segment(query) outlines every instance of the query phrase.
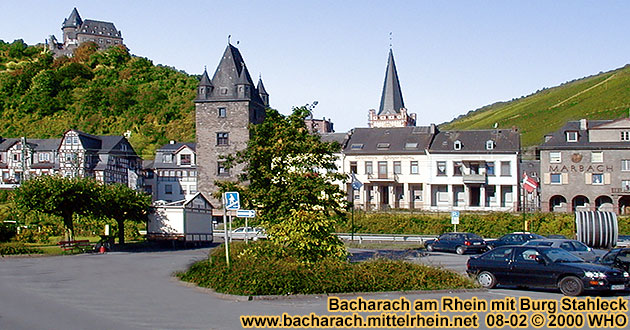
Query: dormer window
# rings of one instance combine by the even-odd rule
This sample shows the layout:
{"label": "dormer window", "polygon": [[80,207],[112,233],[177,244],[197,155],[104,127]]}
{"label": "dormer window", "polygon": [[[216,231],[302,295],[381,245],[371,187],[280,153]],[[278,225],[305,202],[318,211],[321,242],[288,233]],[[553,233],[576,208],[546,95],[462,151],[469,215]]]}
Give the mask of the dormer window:
{"label": "dormer window", "polygon": [[576,131],[567,131],[566,134],[566,138],[567,142],[577,142],[578,140],[578,132]]}
{"label": "dormer window", "polygon": [[363,149],[363,144],[352,144],[351,146],[351,150],[359,150]]}
{"label": "dormer window", "polygon": [[405,144],[405,149],[417,149],[418,145],[418,143],[411,143],[409,142]]}
{"label": "dormer window", "polygon": [[462,146],[462,144],[460,140],[456,140],[454,143],[454,150],[461,150]]}
{"label": "dormer window", "polygon": [[380,150],[388,150],[390,146],[390,144],[388,143],[378,143],[377,145],[377,149]]}
{"label": "dormer window", "polygon": [[621,137],[621,141],[630,141],[630,131],[624,131],[620,132],[621,136],[619,137]]}
{"label": "dormer window", "polygon": [[493,150],[495,145],[494,142],[495,141],[489,140],[487,141],[486,142],[486,150]]}

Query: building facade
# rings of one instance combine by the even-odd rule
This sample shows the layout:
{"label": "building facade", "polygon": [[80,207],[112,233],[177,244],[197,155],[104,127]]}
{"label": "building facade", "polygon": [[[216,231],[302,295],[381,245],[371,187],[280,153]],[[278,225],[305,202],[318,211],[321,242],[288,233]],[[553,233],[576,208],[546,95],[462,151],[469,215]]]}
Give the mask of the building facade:
{"label": "building facade", "polygon": [[141,186],[141,161],[125,137],[121,136],[95,136],[76,130],[67,130],[61,139],[28,139],[24,138],[0,139],[0,171],[2,175],[2,183],[4,188],[13,188],[24,180],[37,176],[58,174],[67,177],[92,177],[99,181],[106,183],[123,183],[136,190]]}
{"label": "building facade", "polygon": [[104,49],[118,45],[123,45],[122,33],[110,22],[106,22],[88,19],[82,20],[76,8],[74,8],[68,18],[65,19],[62,25],[63,38],[63,42],[58,42],[55,36],[51,35],[47,41],[49,49],[55,56],[72,56],[75,49],[85,42],[94,42],[100,49]]}
{"label": "building facade", "polygon": [[545,137],[545,142],[539,146],[541,174],[541,211],[570,212],[581,210],[603,210],[626,214],[630,209],[630,117],[616,120],[582,120],[568,122],[559,130]]}
{"label": "building facade", "polygon": [[216,208],[221,202],[212,195],[218,190],[214,181],[236,181],[238,174],[242,173],[244,165],[238,165],[229,169],[224,158],[246,148],[250,136],[249,125],[262,123],[265,117],[265,109],[269,104],[269,95],[266,91],[260,78],[256,87],[253,82],[239,50],[229,43],[212,79],[208,77],[207,70],[203,73],[199,84],[195,101],[196,111],[196,136],[198,188]]}
{"label": "building facade", "polygon": [[191,142],[185,143],[170,141],[171,142],[157,149],[155,158],[150,168],[145,168],[145,171],[151,171],[153,174],[151,178],[156,182],[152,189],[153,200],[162,200],[168,202],[173,202],[183,200],[188,200],[197,194],[197,169],[196,144]]}

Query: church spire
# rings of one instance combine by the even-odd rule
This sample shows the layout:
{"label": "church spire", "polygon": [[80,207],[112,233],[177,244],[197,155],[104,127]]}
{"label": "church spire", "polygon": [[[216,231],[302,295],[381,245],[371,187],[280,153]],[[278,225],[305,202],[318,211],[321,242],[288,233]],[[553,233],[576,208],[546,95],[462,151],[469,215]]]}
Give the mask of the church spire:
{"label": "church spire", "polygon": [[395,114],[400,113],[400,109],[404,108],[404,104],[401,89],[394,60],[392,48],[390,48],[388,61],[382,95],[378,115]]}

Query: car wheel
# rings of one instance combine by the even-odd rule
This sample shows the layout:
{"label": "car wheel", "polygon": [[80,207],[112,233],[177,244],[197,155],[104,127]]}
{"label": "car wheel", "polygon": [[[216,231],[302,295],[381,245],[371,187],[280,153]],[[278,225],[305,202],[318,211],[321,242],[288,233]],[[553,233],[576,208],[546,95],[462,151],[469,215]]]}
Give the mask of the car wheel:
{"label": "car wheel", "polygon": [[571,296],[577,296],[583,293],[584,289],[584,285],[580,279],[574,276],[567,276],[562,279],[558,284],[559,288],[564,295]]}
{"label": "car wheel", "polygon": [[464,254],[466,250],[465,247],[461,246],[457,246],[455,251],[458,255],[462,255]]}
{"label": "car wheel", "polygon": [[434,250],[434,248],[432,244],[430,244],[426,246],[426,250],[429,252],[433,252]]}
{"label": "car wheel", "polygon": [[483,271],[477,275],[477,281],[483,288],[490,289],[496,286],[497,282],[495,276],[491,273],[487,271]]}

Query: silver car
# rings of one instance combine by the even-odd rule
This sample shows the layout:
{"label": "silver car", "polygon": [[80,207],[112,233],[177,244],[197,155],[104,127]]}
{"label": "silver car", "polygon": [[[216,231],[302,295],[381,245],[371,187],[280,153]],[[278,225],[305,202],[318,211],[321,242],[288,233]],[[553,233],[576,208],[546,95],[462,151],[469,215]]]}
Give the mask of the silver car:
{"label": "silver car", "polygon": [[589,247],[580,241],[568,239],[535,239],[527,242],[522,245],[539,246],[545,246],[561,248],[583,259],[588,262],[594,262],[599,257],[603,256],[606,252],[602,250],[595,250]]}
{"label": "silver car", "polygon": [[232,239],[238,240],[242,240],[247,239],[257,241],[255,240],[266,238],[266,234],[262,228],[254,227],[239,227],[231,232],[230,237]]}

